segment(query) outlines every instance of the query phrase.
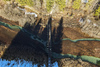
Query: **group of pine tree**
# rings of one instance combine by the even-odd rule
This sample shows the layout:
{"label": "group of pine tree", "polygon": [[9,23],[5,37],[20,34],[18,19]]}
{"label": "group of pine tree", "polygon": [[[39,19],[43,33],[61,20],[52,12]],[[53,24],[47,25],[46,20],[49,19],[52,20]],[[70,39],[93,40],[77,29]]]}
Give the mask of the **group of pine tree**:
{"label": "group of pine tree", "polygon": [[[97,0],[37,0],[40,1],[41,2],[45,1],[46,3],[47,12],[48,10],[49,12],[55,3],[60,7],[58,8],[62,11],[63,11],[65,7],[68,7],[66,6],[71,4],[72,8],[76,10],[79,10],[81,7],[82,3],[80,2],[84,1],[88,1],[86,4],[85,2],[86,6],[84,7],[88,9],[90,5],[93,5],[90,3]],[[33,5],[34,7],[34,3],[36,0],[15,0],[18,2],[22,5],[27,5],[32,7]],[[95,17],[96,16],[100,16],[100,6],[98,6],[94,12]],[[12,1],[10,0],[4,0],[7,1]],[[42,3],[42,4],[43,4],[44,3]]]}

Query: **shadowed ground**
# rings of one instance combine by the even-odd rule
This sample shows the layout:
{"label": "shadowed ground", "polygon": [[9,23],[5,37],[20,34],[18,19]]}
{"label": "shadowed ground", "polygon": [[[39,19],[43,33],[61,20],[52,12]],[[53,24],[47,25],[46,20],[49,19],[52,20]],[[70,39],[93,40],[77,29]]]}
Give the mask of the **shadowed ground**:
{"label": "shadowed ground", "polygon": [[[46,61],[42,61],[45,59],[46,60],[46,55],[47,55],[45,51],[43,50],[44,48],[42,45],[42,44],[35,40],[32,40],[32,39],[28,37],[28,35],[24,33],[20,30],[16,30],[8,29],[8,28],[1,25],[0,26],[0,41],[5,44],[9,48],[7,48],[2,56],[2,58],[10,59],[21,58],[28,60],[28,59],[33,60],[37,63],[41,64],[40,62],[45,63]],[[99,43],[100,43],[99,41],[79,41],[75,43],[68,40],[63,41],[60,39],[67,38],[74,39],[89,38],[89,36],[83,34],[80,30],[80,29],[75,28],[75,29],[67,27],[65,28],[63,28],[63,18],[61,18],[58,23],[59,23],[59,26],[57,27],[52,27],[52,43],[53,41],[52,47],[52,51],[58,53],[67,54],[80,55],[78,56],[83,55],[99,57],[100,59],[100,47]],[[31,25],[27,23],[25,24],[24,28],[30,32],[34,34],[39,36],[40,37],[44,40],[46,41],[47,39],[47,28],[44,28],[40,25],[42,18],[38,19],[37,20],[33,25]],[[1,18],[1,22],[2,21],[6,19]],[[60,42],[57,44],[53,43],[55,42]],[[16,25],[17,25],[14,21],[13,23]],[[4,21],[6,22],[5,23],[7,22],[8,23],[8,21]],[[13,22],[11,21],[9,21],[9,22]],[[13,24],[9,23],[11,25]]]}

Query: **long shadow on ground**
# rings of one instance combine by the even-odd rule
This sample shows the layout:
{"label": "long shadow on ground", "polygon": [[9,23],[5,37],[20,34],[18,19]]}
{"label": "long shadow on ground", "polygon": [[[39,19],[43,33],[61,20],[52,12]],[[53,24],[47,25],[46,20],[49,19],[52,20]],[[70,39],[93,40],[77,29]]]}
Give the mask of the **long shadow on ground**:
{"label": "long shadow on ground", "polygon": [[[20,30],[16,36],[12,41],[8,48],[6,49],[2,57],[4,59],[10,60],[14,60],[23,59],[29,61],[33,61],[33,64],[38,64],[40,65],[47,64],[47,54],[45,50],[44,50],[45,48],[42,43],[41,43],[36,40],[31,39],[30,37],[31,36],[26,33],[22,31],[24,30]],[[27,30],[29,32],[37,36],[37,35],[41,37],[40,38],[44,40],[45,41],[49,40],[48,39],[48,35],[47,31],[48,31],[47,25],[44,29],[40,24],[42,21],[42,19],[39,19],[39,22],[38,20],[33,24],[31,25],[28,23],[27,22],[23,28]],[[59,23],[59,27],[58,25],[57,30],[55,29],[53,29],[52,36],[52,51],[56,52],[57,53],[61,53],[62,49],[61,51],[61,47],[62,41],[61,41],[63,33],[62,34],[63,29],[62,25],[63,21],[63,19],[62,17]],[[56,44],[55,43],[55,42],[60,42]]]}
{"label": "long shadow on ground", "polygon": [[53,42],[52,46],[53,52],[60,53],[62,52],[62,42],[63,30],[63,17],[62,17],[59,23],[59,26],[58,27],[53,29],[52,36],[52,42]]}

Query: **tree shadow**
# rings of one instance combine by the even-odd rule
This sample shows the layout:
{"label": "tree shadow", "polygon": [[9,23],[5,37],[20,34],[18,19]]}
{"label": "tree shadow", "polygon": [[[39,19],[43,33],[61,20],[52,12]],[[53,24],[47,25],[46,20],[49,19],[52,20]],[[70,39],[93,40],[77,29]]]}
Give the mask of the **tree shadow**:
{"label": "tree shadow", "polygon": [[100,66],[100,61],[97,61],[97,65]]}
{"label": "tree shadow", "polygon": [[61,17],[61,19],[59,23],[59,25],[56,30],[56,28],[53,29],[53,34],[52,32],[53,36],[52,34],[52,41],[53,39],[52,43],[53,42],[52,46],[53,52],[60,53],[62,52],[62,42],[63,30],[63,17]]}
{"label": "tree shadow", "polygon": [[[48,25],[44,28],[44,27],[41,27],[40,23],[42,22],[42,18],[40,18],[38,22],[38,20],[34,22],[35,23],[31,25],[28,23],[25,24],[22,30],[20,30],[16,36],[14,38],[9,46],[5,51],[1,58],[3,59],[10,60],[14,60],[23,59],[27,61],[32,61],[34,65],[35,64],[41,65],[46,64],[46,65],[48,64],[47,62],[48,60],[47,61],[48,56],[47,58],[48,55],[46,51],[45,50],[46,47],[45,47],[43,43],[40,42],[36,39],[31,39],[33,38],[30,36],[35,35],[32,37],[36,38],[38,38],[38,36],[45,42],[49,41],[48,40],[48,35],[49,37],[48,32]],[[63,32],[62,34],[63,28],[63,17],[62,17],[59,23],[59,26],[51,29],[52,34],[51,37],[52,51],[57,53],[61,53],[63,51],[61,50],[62,46],[61,48],[62,42],[62,38]],[[48,20],[48,24],[49,24],[53,23],[52,22],[52,18],[49,18]],[[39,32],[41,29],[42,28],[42,32],[40,34]]]}
{"label": "tree shadow", "polygon": [[39,23],[42,23],[41,22],[42,19],[40,19],[38,23],[37,21],[37,24],[33,26],[35,26],[34,30],[30,30],[34,27],[32,26],[28,23],[26,23],[22,30],[20,30],[16,36],[14,38],[9,46],[5,51],[1,58],[3,59],[10,60],[14,60],[23,59],[27,61],[31,61],[34,63],[32,64],[37,64],[41,65],[46,64],[47,59],[46,52],[43,50],[44,48],[43,44],[39,42],[38,41],[31,38],[32,33],[33,34],[37,36],[39,31],[40,27]]}
{"label": "tree shadow", "polygon": [[[39,19],[37,19],[31,26],[27,21],[25,25],[24,24],[24,29],[25,29],[30,32],[34,34],[34,35],[38,35],[39,33],[40,27],[41,27],[40,23],[42,23],[42,18]],[[38,22],[38,20],[39,20],[39,21]]]}
{"label": "tree shadow", "polygon": [[42,34],[41,32],[40,38],[41,38],[46,41],[47,41],[48,34],[47,30],[48,30],[47,26],[48,28],[47,24],[45,28],[43,28]]}

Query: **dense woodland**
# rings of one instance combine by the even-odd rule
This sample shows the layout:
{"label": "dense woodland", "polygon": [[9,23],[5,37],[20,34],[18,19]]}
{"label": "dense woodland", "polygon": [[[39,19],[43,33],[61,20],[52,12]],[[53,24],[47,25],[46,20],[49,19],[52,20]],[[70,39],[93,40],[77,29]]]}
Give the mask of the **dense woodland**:
{"label": "dense woodland", "polygon": [[[20,3],[21,5],[27,5],[31,7],[35,6],[35,3],[37,3],[38,4],[38,2],[40,2],[40,4],[42,5],[42,4],[45,4],[46,6],[47,11],[50,11],[54,5],[54,4],[58,5],[59,8],[59,10],[63,11],[66,6],[67,8],[71,8],[75,10],[79,10],[81,8],[81,9],[84,8],[84,10],[87,10],[88,11],[88,8],[90,10],[91,8],[90,7],[93,5],[95,5],[95,4],[93,4],[95,1],[97,1],[97,0],[16,0],[17,2]],[[100,16],[100,5],[96,6],[96,9],[94,10],[94,16],[96,16],[99,17]],[[86,3],[84,2],[83,4],[82,1],[88,1]],[[11,1],[11,0],[4,0],[4,1]],[[86,5],[84,7],[81,7],[82,5]],[[99,4],[99,0],[97,4]],[[45,1],[46,3],[44,3]],[[70,5],[70,7],[68,7]],[[90,9],[89,8],[90,8]]]}

